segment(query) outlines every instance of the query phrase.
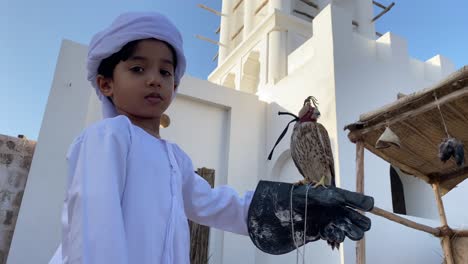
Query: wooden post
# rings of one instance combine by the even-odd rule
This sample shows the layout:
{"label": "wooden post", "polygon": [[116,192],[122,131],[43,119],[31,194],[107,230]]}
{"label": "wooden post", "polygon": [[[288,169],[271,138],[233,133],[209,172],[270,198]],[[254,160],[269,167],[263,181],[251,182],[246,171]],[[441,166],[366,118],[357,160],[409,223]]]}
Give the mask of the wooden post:
{"label": "wooden post", "polygon": [[468,230],[454,230],[454,236],[459,237],[468,237]]}
{"label": "wooden post", "polygon": [[[356,144],[356,192],[363,193],[364,193],[364,144],[363,142],[359,140]],[[365,235],[361,240],[356,243],[356,263],[359,264],[365,264],[366,262],[365,251]]]}
{"label": "wooden post", "polygon": [[[210,262],[210,257],[208,254],[210,228],[208,226],[200,225],[189,220],[190,238],[190,264],[205,264]],[[198,169],[196,173],[206,180],[211,186],[213,188],[214,186],[215,170],[203,167]]]}
{"label": "wooden post", "polygon": [[380,208],[377,207],[377,206],[373,206],[375,207],[369,212],[371,213],[382,217],[387,219],[414,229],[429,233],[435,236],[439,236],[441,232],[440,231],[439,229],[428,226],[414,222],[414,221],[409,220],[397,215]]}
{"label": "wooden post", "polygon": [[[432,186],[435,196],[438,208],[440,220],[441,220],[442,227],[446,227],[448,226],[445,212],[439,188],[439,183],[433,183]],[[454,264],[450,236],[444,236],[442,239],[442,245],[445,257],[445,260],[447,264]]]}

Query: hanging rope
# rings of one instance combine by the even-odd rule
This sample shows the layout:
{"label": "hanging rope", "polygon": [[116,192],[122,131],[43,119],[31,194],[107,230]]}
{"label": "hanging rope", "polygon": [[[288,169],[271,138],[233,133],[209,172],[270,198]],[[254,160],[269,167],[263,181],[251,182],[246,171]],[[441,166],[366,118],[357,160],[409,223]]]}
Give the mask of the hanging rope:
{"label": "hanging rope", "polygon": [[434,95],[433,93],[435,99],[438,110],[441,117],[442,122],[448,139],[449,137],[450,139],[450,136],[448,132],[448,129],[446,125],[445,120],[440,107],[436,93],[434,91]]}
{"label": "hanging rope", "polygon": [[305,210],[304,223],[304,227],[303,244],[303,264],[305,264],[306,246],[306,239],[307,217],[308,199],[308,193],[310,186],[308,183],[306,188],[305,205]]}
{"label": "hanging rope", "polygon": [[[295,185],[292,185],[290,192],[290,211],[291,233],[292,237],[296,250],[296,264],[299,264],[299,258],[300,252],[299,247],[297,243],[295,231],[294,227],[293,208],[293,192]],[[307,218],[308,194],[308,193],[310,186],[308,183],[306,189],[305,202],[305,208],[304,225],[304,229],[302,237],[303,241],[303,248],[302,259],[302,263],[305,264],[306,246],[305,248],[306,242]]]}
{"label": "hanging rope", "polygon": [[280,135],[270,153],[268,157],[268,160],[271,160],[273,153],[274,150],[279,143],[285,135],[288,129],[290,124],[299,120],[299,118],[295,115],[291,113],[285,112],[278,112],[278,115],[290,115],[294,117],[294,119],[290,121]]}
{"label": "hanging rope", "polygon": [[291,186],[290,195],[290,217],[291,227],[291,231],[293,242],[295,246],[296,250],[296,264],[298,264],[299,260],[299,253],[298,246],[296,241],[294,228],[293,209],[293,195],[294,185]]}

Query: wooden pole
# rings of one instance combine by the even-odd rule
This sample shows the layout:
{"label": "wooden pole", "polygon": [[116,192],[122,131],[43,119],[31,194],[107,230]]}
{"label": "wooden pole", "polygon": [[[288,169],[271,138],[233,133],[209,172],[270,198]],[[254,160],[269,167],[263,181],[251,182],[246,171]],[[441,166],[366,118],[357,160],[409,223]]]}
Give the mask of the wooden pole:
{"label": "wooden pole", "polygon": [[428,226],[421,224],[415,222],[399,216],[397,215],[382,209],[375,206],[374,206],[373,210],[369,212],[387,219],[406,226],[415,229],[425,232],[429,233],[435,236],[440,236],[440,231],[439,229]]}
{"label": "wooden pole", "polygon": [[382,16],[389,11],[390,11],[390,9],[396,4],[393,2],[388,6],[383,10],[383,11],[373,18],[371,22],[373,22],[380,18]]}
{"label": "wooden pole", "polygon": [[211,8],[207,6],[202,4],[198,4],[197,6],[214,14],[219,16],[223,16],[223,14],[222,13]]}
{"label": "wooden pole", "polygon": [[219,42],[208,38],[200,35],[195,35],[195,37],[201,40],[203,40],[219,46],[225,47],[225,45]]}
{"label": "wooden pole", "polygon": [[261,9],[268,4],[269,0],[267,0],[263,1],[256,9],[255,8],[254,15],[257,15],[258,11],[259,13]]}
{"label": "wooden pole", "polygon": [[373,1],[373,4],[383,9],[384,9],[386,8],[387,7],[382,4],[376,1]]}
{"label": "wooden pole", "polygon": [[454,237],[468,237],[468,230],[453,230],[454,234]]}
{"label": "wooden pole", "polygon": [[310,6],[316,9],[319,9],[319,6],[316,4],[310,1],[306,0],[299,0],[304,3],[305,3],[305,4]]}
{"label": "wooden pole", "polygon": [[[356,146],[356,192],[363,193],[364,193],[364,143],[361,141],[357,141]],[[357,241],[356,246],[356,263],[359,264],[365,264],[366,262],[365,251],[365,235],[361,240]]]}
{"label": "wooden pole", "polygon": [[[439,216],[441,221],[442,227],[446,227],[448,226],[445,212],[439,188],[439,183],[433,183],[432,186],[435,196],[439,212]],[[451,240],[450,236],[444,236],[442,239],[442,245],[444,252],[446,264],[454,264],[453,256],[452,253]]]}

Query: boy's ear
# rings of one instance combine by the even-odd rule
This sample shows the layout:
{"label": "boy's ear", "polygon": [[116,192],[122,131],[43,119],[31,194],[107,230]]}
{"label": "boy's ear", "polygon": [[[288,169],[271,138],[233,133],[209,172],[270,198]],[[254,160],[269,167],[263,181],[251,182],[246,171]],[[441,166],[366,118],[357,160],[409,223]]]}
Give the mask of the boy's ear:
{"label": "boy's ear", "polygon": [[98,75],[96,79],[97,84],[100,91],[103,95],[108,97],[112,97],[113,93],[113,83],[111,78],[107,78],[101,75]]}

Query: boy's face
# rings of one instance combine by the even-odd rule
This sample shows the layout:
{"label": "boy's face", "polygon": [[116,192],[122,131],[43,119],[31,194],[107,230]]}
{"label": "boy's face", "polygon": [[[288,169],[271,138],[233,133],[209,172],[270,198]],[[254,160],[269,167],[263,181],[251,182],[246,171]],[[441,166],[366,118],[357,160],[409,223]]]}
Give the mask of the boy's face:
{"label": "boy's face", "polygon": [[106,96],[112,98],[113,103],[118,113],[128,116],[131,119],[153,119],[158,120],[169,106],[176,87],[174,83],[174,64],[172,51],[164,42],[153,39],[149,39],[138,42],[134,54],[125,61],[119,62],[116,66],[113,73],[113,78],[106,78],[98,76],[98,82],[101,92]]}

